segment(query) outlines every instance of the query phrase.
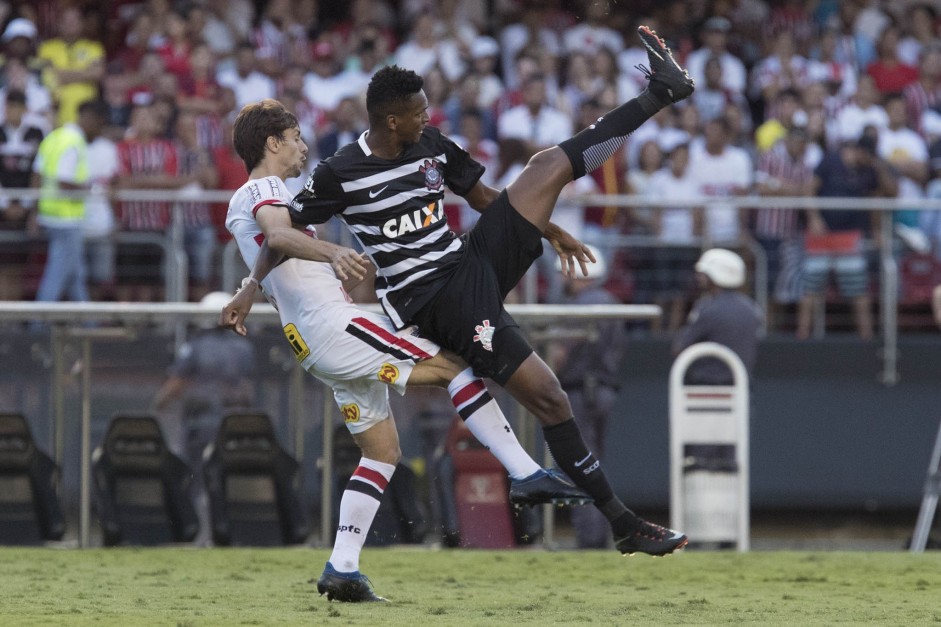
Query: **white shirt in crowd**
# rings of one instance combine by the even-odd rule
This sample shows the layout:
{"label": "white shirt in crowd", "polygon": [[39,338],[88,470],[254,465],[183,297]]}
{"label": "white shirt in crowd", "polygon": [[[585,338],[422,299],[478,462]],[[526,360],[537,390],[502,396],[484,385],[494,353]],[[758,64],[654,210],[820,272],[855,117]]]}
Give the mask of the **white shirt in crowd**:
{"label": "white shirt in crowd", "polygon": [[[927,163],[929,159],[929,153],[924,139],[916,132],[906,127],[894,130],[887,128],[880,130],[877,147],[877,154],[883,159],[890,163],[900,160],[912,160]],[[898,198],[919,198],[924,196],[921,185],[909,177],[899,177]]]}
{"label": "white shirt in crowd", "polygon": [[[735,146],[726,146],[722,153],[717,155],[710,154],[705,148],[699,148],[691,147],[689,170],[690,176],[697,185],[699,195],[718,199],[732,197],[737,189],[750,189],[753,178],[753,166],[747,152]],[[719,201],[705,204],[704,237],[716,243],[737,241],[740,237],[739,212],[735,206]]]}
{"label": "white shirt in crowd", "polygon": [[850,103],[837,114],[836,123],[838,136],[837,140],[848,141],[858,140],[866,126],[872,126],[881,131],[888,127],[888,117],[883,107],[876,105],[872,105],[863,110],[855,103]]}
{"label": "white shirt in crowd", "polygon": [[255,70],[242,78],[234,68],[224,68],[217,73],[217,82],[222,86],[233,90],[238,110],[247,104],[268,98],[276,98],[276,86],[274,81],[264,73]]}
{"label": "white shirt in crowd", "polygon": [[100,238],[109,235],[114,229],[115,220],[113,210],[108,197],[108,190],[113,179],[118,174],[119,166],[118,152],[115,142],[103,136],[98,136],[88,147],[88,173],[91,186],[90,193],[86,199],[85,210],[84,231],[86,238]]}
{"label": "white shirt in crowd", "polygon": [[516,138],[531,142],[537,145],[546,147],[558,144],[572,136],[573,132],[573,124],[571,118],[558,110],[547,106],[542,106],[538,113],[534,116],[527,105],[520,105],[510,109],[500,116],[498,124],[498,138]]}
{"label": "white shirt in crowd", "polygon": [[[719,58],[721,66],[722,86],[731,91],[744,94],[747,86],[747,73],[743,62],[736,56],[726,51],[720,54]],[[689,75],[699,85],[705,85],[705,65],[708,59],[713,56],[713,52],[706,48],[699,48],[689,54],[686,65]]]}
{"label": "white shirt in crowd", "polygon": [[[667,201],[673,200],[688,201],[698,198],[698,183],[691,178],[689,168],[682,177],[677,178],[669,167],[665,167],[651,175],[646,191],[646,196],[652,199]],[[667,206],[659,210],[660,214],[660,231],[658,235],[661,241],[678,244],[687,244],[693,242],[695,237],[693,207],[688,205],[673,207]]]}

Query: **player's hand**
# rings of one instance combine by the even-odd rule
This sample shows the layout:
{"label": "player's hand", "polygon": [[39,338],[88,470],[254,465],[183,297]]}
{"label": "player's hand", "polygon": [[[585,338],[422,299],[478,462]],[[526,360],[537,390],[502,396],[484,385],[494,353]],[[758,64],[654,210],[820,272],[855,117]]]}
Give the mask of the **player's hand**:
{"label": "player's hand", "polygon": [[576,261],[580,268],[583,276],[588,277],[588,262],[595,263],[597,260],[587,246],[559,227],[550,223],[543,235],[548,240],[560,257],[563,275],[568,278],[576,278]]}
{"label": "player's hand", "polygon": [[342,281],[354,280],[359,281],[365,278],[370,267],[371,263],[368,257],[365,253],[359,253],[352,249],[338,246],[336,251],[332,256],[331,264],[338,278]]}
{"label": "player's hand", "polygon": [[219,326],[225,328],[230,329],[242,336],[247,336],[247,329],[244,322],[252,307],[254,300],[257,287],[254,283],[249,282],[242,288],[238,290],[230,301],[226,304],[221,313],[219,322]]}

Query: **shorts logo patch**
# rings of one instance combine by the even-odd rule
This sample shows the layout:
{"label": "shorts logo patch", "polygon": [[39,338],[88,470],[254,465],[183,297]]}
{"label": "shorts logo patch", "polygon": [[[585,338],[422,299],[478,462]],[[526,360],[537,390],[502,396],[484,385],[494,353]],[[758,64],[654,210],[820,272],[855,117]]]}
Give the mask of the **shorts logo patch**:
{"label": "shorts logo patch", "polygon": [[310,355],[310,350],[293,323],[288,323],[283,329],[287,339],[295,355],[297,361],[302,361]]}
{"label": "shorts logo patch", "polygon": [[360,415],[360,408],[354,403],[343,405],[340,408],[345,423],[355,423],[359,421]]}
{"label": "shorts logo patch", "polygon": [[419,167],[419,171],[425,175],[425,184],[427,189],[434,191],[439,191],[443,185],[443,176],[438,161],[433,159],[429,160],[426,159],[423,165]]}
{"label": "shorts logo patch", "polygon": [[489,320],[483,320],[482,324],[474,326],[477,334],[472,338],[474,342],[480,342],[483,348],[489,352],[493,351],[492,341],[495,330],[495,327],[490,326]]}
{"label": "shorts logo patch", "polygon": [[388,384],[394,384],[399,377],[400,373],[397,367],[388,363],[384,363],[379,370],[377,377],[381,382]]}

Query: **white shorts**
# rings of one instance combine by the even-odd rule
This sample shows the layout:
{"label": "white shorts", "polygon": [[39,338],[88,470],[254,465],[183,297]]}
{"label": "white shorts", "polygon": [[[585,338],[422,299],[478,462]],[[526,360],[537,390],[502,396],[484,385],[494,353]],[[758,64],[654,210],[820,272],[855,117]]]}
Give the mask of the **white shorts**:
{"label": "white shorts", "polygon": [[[345,329],[335,332],[328,350],[322,351],[319,357],[302,360],[302,367],[333,389],[335,399],[349,431],[354,434],[361,433],[376,423],[390,416],[389,387],[404,395],[406,384],[415,364],[436,355],[441,348],[429,339],[418,337],[416,327],[410,327],[397,331],[387,317],[354,308],[355,313],[346,319]],[[288,324],[284,332],[292,344],[317,335]]]}

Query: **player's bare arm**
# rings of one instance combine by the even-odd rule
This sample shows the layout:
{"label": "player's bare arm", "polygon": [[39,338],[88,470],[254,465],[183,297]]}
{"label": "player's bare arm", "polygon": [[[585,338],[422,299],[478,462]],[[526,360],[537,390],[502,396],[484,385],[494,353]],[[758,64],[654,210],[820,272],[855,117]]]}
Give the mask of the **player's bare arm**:
{"label": "player's bare arm", "polygon": [[352,249],[329,242],[313,238],[293,227],[287,207],[283,205],[265,205],[256,212],[256,219],[263,232],[271,249],[286,256],[313,261],[330,263],[339,279],[344,282],[349,279],[362,280],[366,275],[371,264],[367,256]]}

